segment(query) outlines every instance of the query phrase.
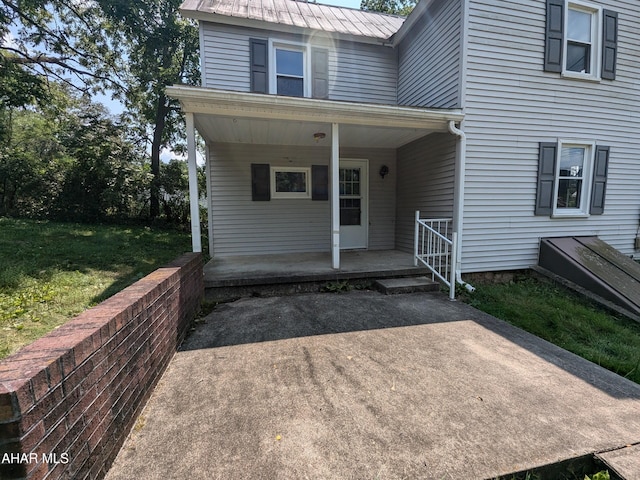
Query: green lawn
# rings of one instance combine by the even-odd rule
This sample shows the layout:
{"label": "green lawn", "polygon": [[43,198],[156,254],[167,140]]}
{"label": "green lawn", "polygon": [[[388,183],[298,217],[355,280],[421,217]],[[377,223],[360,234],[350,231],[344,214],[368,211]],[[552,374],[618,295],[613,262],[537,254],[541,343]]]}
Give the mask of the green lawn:
{"label": "green lawn", "polygon": [[93,306],[183,253],[191,250],[189,235],[181,232],[134,227],[86,225],[0,218],[0,349],[1,359],[50,331],[89,307]]}
{"label": "green lawn", "polygon": [[635,382],[640,384],[640,324],[623,316],[611,313],[581,296],[544,278],[536,278],[530,275],[520,275],[512,282],[501,284],[477,284],[475,293],[462,295],[462,299],[477,308],[491,314],[587,359]]}

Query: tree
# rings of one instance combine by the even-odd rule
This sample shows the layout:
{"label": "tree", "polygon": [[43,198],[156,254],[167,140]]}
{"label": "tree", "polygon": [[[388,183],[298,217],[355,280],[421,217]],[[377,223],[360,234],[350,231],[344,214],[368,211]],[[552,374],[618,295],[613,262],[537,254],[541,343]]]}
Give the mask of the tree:
{"label": "tree", "polygon": [[368,11],[384,13],[403,16],[408,16],[416,5],[416,1],[410,0],[361,0],[360,8],[363,10]]}
{"label": "tree", "polygon": [[56,199],[51,214],[61,218],[87,222],[92,222],[139,216],[150,181],[144,167],[144,158],[134,144],[127,137],[127,129],[125,125],[119,124],[109,117],[102,106],[91,102],[86,99],[80,99],[70,110],[65,117],[60,138],[66,157],[70,159],[61,181],[60,192]]}
{"label": "tree", "polygon": [[[93,2],[70,0],[0,0],[0,56],[3,63],[22,66],[33,76],[46,80],[55,80],[87,93],[105,88],[116,89],[122,88],[118,78],[117,56],[107,38],[102,35],[103,25],[103,18]],[[16,35],[12,36],[10,26]]]}
{"label": "tree", "polygon": [[0,215],[25,216],[34,218],[59,218],[68,220],[97,221],[137,217],[147,201],[150,180],[144,157],[129,133],[131,129],[110,117],[102,106],[94,103],[86,96],[80,96],[68,87],[55,84],[48,84],[50,104],[40,106],[33,104],[26,108],[16,108],[11,111],[11,125],[0,146]]}
{"label": "tree", "polygon": [[[161,164],[160,175],[161,203],[161,208],[164,218],[169,224],[178,225],[188,229],[190,223],[188,218],[190,213],[188,169],[187,164],[184,160],[173,158],[170,162]],[[206,173],[204,167],[198,167],[197,173],[199,189],[200,192],[206,192]]]}
{"label": "tree", "polygon": [[60,171],[64,171],[62,149],[57,137],[57,126],[39,113],[27,110],[18,110],[12,112],[11,127],[5,137],[0,152],[0,215],[18,215],[34,217],[44,217],[59,190]]}
{"label": "tree", "polygon": [[[44,79],[42,83],[55,79],[88,93],[107,89],[125,103],[129,118],[138,124],[138,128],[150,137],[152,183],[150,195],[150,215],[153,219],[160,214],[159,186],[160,154],[163,147],[177,142],[182,130],[180,126],[182,119],[177,102],[168,99],[164,92],[166,86],[179,83],[197,84],[199,80],[198,43],[198,32],[193,22],[179,18],[178,10],[180,0],[137,0],[133,2],[118,0],[96,0],[89,2],[81,0],[0,0],[0,32],[4,39],[0,49],[0,55],[5,63],[27,69],[30,75]],[[7,41],[8,25],[14,25],[18,32],[12,42]]]}
{"label": "tree", "polygon": [[134,2],[124,2],[120,0],[95,0],[108,20],[106,33],[120,46],[122,57],[127,59],[127,87],[125,97],[126,105],[130,112],[139,122],[148,124],[151,128],[151,171],[154,177],[151,187],[150,216],[155,219],[160,213],[160,154],[163,147],[176,142],[182,131],[180,127],[182,120],[178,103],[165,95],[165,88],[170,85],[182,83],[195,84],[199,83],[198,31],[193,23],[178,16],[178,7],[182,0],[138,0]]}

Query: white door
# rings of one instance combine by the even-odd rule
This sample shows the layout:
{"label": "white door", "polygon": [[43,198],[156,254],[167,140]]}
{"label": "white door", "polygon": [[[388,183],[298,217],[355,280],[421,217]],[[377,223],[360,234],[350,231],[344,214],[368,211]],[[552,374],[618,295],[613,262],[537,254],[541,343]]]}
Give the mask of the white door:
{"label": "white door", "polygon": [[340,160],[339,175],[340,226],[340,249],[347,249],[368,248],[368,160]]}

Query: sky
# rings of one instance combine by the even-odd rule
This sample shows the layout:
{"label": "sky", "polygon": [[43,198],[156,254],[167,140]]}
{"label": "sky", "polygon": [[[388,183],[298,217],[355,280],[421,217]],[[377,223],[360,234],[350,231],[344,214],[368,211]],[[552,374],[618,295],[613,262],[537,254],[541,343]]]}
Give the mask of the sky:
{"label": "sky", "polygon": [[316,3],[320,3],[330,5],[340,6],[358,9],[360,8],[360,0],[320,0]]}

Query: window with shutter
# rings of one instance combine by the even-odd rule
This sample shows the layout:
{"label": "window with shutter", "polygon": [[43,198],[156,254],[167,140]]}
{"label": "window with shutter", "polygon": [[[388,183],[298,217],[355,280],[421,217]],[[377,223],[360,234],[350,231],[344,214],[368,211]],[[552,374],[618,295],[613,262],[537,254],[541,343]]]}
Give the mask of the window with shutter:
{"label": "window with shutter", "polygon": [[595,215],[600,215],[604,213],[604,205],[605,201],[606,185],[610,147],[606,146],[597,146],[595,152],[593,174],[592,194],[591,197],[590,214]]}
{"label": "window with shutter", "polygon": [[269,201],[271,197],[271,193],[270,188],[271,184],[270,179],[270,164],[251,164],[252,198],[253,201]]}
{"label": "window with shutter", "polygon": [[328,166],[324,165],[312,165],[311,175],[312,177],[312,200],[321,201],[325,201],[329,199],[329,175]]}
{"label": "window with shutter", "polygon": [[608,10],[603,10],[603,32],[602,65],[601,78],[609,80],[615,80],[616,70],[618,17],[618,13]]}
{"label": "window with shutter", "polygon": [[563,217],[596,215],[604,213],[604,206],[607,172],[610,148],[586,141],[560,140],[556,143],[540,143],[539,152],[538,178],[535,214],[544,216]]}
{"label": "window with shutter", "polygon": [[267,40],[259,39],[250,39],[250,79],[251,91],[257,93],[268,93],[268,44]]}
{"label": "window with shutter", "polygon": [[328,49],[314,48],[312,50],[312,94],[313,98],[326,99],[329,97],[328,59]]}
{"label": "window with shutter", "polygon": [[560,73],[565,77],[592,80],[606,79],[611,80],[615,79],[617,47],[618,14],[614,12],[602,9],[599,5],[579,0],[547,0],[546,25],[546,36],[544,66],[545,71]]}
{"label": "window with shutter", "polygon": [[535,215],[543,215],[548,216],[553,213],[553,205],[557,151],[557,143],[540,143],[539,152],[538,177],[538,182]]}

